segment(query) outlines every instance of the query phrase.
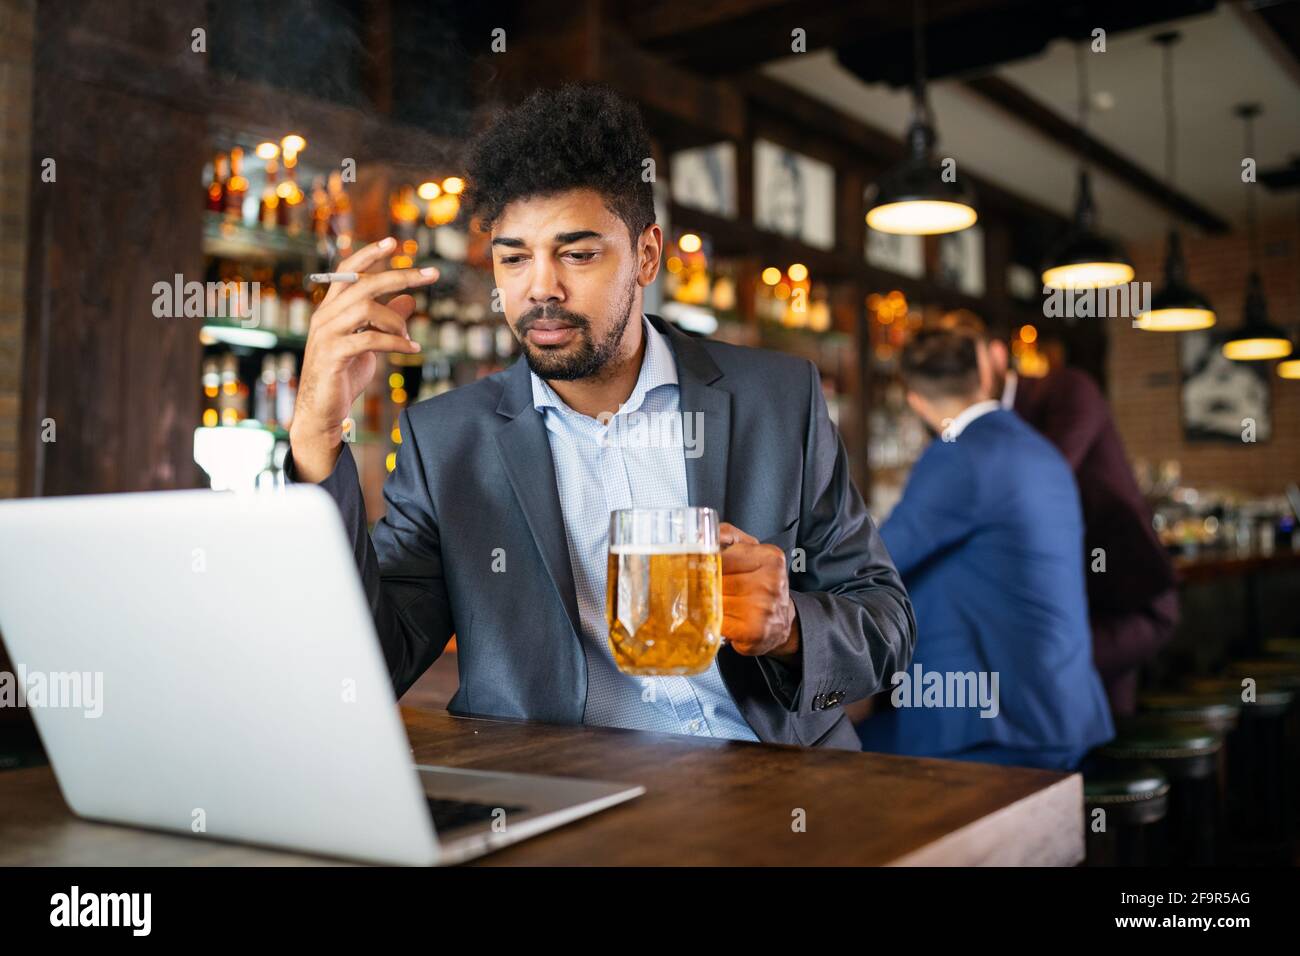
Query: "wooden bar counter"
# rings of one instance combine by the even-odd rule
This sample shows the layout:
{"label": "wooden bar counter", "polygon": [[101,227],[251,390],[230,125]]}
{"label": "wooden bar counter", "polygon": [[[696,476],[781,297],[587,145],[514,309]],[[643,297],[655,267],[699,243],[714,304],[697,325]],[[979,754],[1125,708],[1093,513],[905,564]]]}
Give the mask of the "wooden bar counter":
{"label": "wooden bar counter", "polygon": [[[751,743],[613,729],[476,718],[405,708],[401,709],[417,763],[571,776],[644,784],[648,792],[629,802],[478,859],[478,865],[1072,865],[1084,858],[1082,777],[1030,769]],[[0,865],[268,865],[332,863],[321,858],[83,821],[67,810],[49,766],[0,772]],[[801,810],[803,833],[792,827]]]}

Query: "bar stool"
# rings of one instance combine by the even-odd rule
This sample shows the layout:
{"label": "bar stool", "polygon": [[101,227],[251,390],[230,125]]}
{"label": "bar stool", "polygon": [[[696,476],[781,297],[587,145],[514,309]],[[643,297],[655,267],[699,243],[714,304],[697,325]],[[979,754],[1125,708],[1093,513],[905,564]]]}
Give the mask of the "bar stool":
{"label": "bar stool", "polygon": [[[1103,761],[1099,760],[1084,772],[1086,866],[1146,866],[1163,863],[1167,855],[1164,829],[1161,825],[1166,818],[1170,786],[1167,776],[1153,763]],[[1098,809],[1103,813],[1104,829],[1098,830],[1096,824]]]}
{"label": "bar stool", "polygon": [[1252,678],[1259,684],[1266,682],[1276,686],[1295,691],[1300,690],[1300,660],[1294,660],[1283,657],[1266,657],[1262,658],[1231,660],[1228,664],[1225,672],[1230,676],[1238,678]]}
{"label": "bar stool", "polygon": [[1151,692],[1139,696],[1138,707],[1141,712],[1159,716],[1168,720],[1203,724],[1225,738],[1237,729],[1243,704],[1234,699],[1217,693],[1206,694],[1167,692]]}
{"label": "bar stool", "polygon": [[1220,842],[1222,795],[1222,737],[1204,725],[1146,714],[1121,721],[1116,738],[1096,751],[1105,759],[1127,764],[1152,762],[1164,772],[1170,783],[1167,820],[1167,862],[1176,865],[1211,865],[1216,862]]}
{"label": "bar stool", "polygon": [[[1257,687],[1265,686],[1288,690],[1300,698],[1300,660],[1290,660],[1282,658],[1259,658],[1257,659],[1235,660],[1228,663],[1227,671],[1229,675],[1240,679],[1249,677],[1255,679]],[[1300,778],[1300,708],[1292,706],[1285,719],[1286,754],[1288,754],[1286,788],[1293,798],[1300,798],[1300,786],[1296,786]],[[1300,805],[1293,800],[1292,806],[1300,813]]]}
{"label": "bar stool", "polygon": [[1284,637],[1277,637],[1266,640],[1263,644],[1263,651],[1266,657],[1275,657],[1296,660],[1300,660],[1300,638]]}
{"label": "bar stool", "polygon": [[1297,792],[1294,734],[1297,692],[1261,678],[1251,702],[1242,702],[1243,689],[1239,678],[1195,678],[1187,684],[1189,692],[1236,702],[1240,707],[1240,725],[1228,744],[1228,810],[1240,862],[1290,863],[1289,843],[1300,833],[1300,796]]}

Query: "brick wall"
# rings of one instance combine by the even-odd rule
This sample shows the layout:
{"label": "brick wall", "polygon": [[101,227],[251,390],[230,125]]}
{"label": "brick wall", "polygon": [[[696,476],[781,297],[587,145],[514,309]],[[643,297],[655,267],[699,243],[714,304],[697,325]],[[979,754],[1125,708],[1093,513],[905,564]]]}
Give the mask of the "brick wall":
{"label": "brick wall", "polygon": [[0,498],[16,496],[18,484],[18,427],[21,390],[22,328],[30,168],[30,141],[32,117],[32,85],[35,0],[0,0],[0,197]]}
{"label": "brick wall", "polygon": [[[1108,393],[1130,456],[1156,463],[1172,458],[1181,462],[1183,482],[1195,486],[1232,488],[1251,495],[1280,494],[1288,482],[1300,480],[1300,382],[1278,379],[1272,363],[1268,363],[1272,399],[1273,431],[1268,442],[1186,442],[1182,434],[1177,335],[1133,330],[1129,321],[1109,319]],[[1241,322],[1249,263],[1247,238],[1239,231],[1224,237],[1201,238],[1184,231],[1183,244],[1192,285],[1208,297],[1216,310],[1220,326],[1233,327]],[[1300,257],[1297,219],[1284,213],[1261,224],[1261,273],[1271,321],[1284,328],[1300,323]],[[1164,241],[1129,248],[1140,281],[1152,281],[1156,290],[1162,285]],[[1263,204],[1280,213],[1294,202],[1293,197],[1279,200],[1266,193]]]}

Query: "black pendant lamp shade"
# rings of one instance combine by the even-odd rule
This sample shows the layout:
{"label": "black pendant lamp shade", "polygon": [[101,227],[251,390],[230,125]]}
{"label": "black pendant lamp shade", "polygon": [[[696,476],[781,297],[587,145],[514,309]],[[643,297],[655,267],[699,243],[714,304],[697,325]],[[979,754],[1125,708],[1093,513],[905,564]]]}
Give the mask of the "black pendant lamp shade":
{"label": "black pendant lamp shade", "polygon": [[1137,317],[1137,327],[1151,331],[1189,331],[1210,328],[1216,323],[1215,312],[1207,299],[1189,285],[1179,234],[1176,230],[1170,230],[1165,267],[1165,285],[1152,296],[1150,309]]}
{"label": "black pendant lamp shade", "polygon": [[1100,288],[1126,283],[1133,278],[1134,270],[1120,245],[1094,230],[1095,210],[1092,198],[1090,178],[1086,168],[1079,171],[1078,193],[1073,224],[1065,235],[1049,252],[1042,274],[1043,284],[1049,288],[1062,289]]}
{"label": "black pendant lamp shade", "polygon": [[871,228],[888,233],[921,235],[947,233],[967,228],[977,221],[974,195],[961,177],[945,182],[944,170],[933,157],[935,134],[922,109],[917,109],[908,133],[909,156],[903,163],[889,171],[879,180],[866,221]]}
{"label": "black pendant lamp shade", "polygon": [[[1134,271],[1122,248],[1116,243],[1097,232],[1095,228],[1096,214],[1092,196],[1090,179],[1086,163],[1080,167],[1074,221],[1064,237],[1050,250],[1042,270],[1042,282],[1046,288],[1069,290],[1102,288],[1126,283],[1132,280]],[[1089,144],[1086,133],[1088,101],[1085,46],[1081,43],[1076,45],[1077,80],[1079,99],[1079,121],[1080,153],[1086,157]]]}
{"label": "black pendant lamp shade", "polygon": [[[1135,321],[1136,327],[1149,331],[1176,332],[1205,329],[1216,325],[1216,315],[1208,300],[1190,285],[1178,231],[1171,225],[1164,270],[1164,286],[1152,296],[1149,309],[1139,314]],[[1168,31],[1151,38],[1163,49],[1163,64],[1166,130],[1165,137],[1165,153],[1166,177],[1170,187],[1174,187],[1177,147],[1174,101],[1173,48],[1180,38],[1178,31]]]}
{"label": "black pendant lamp shade", "polygon": [[[1248,236],[1249,234],[1251,271],[1248,278],[1243,323],[1229,332],[1222,346],[1222,354],[1229,359],[1239,361],[1261,361],[1288,357],[1292,351],[1292,344],[1284,331],[1269,321],[1261,277],[1258,272],[1258,237],[1255,204],[1255,190],[1259,187],[1254,183],[1246,183]],[[1248,103],[1238,107],[1235,112],[1243,120],[1245,132],[1245,156],[1254,157],[1253,121],[1260,111],[1258,104]]]}
{"label": "black pendant lamp shade", "polygon": [[973,192],[953,170],[947,170],[934,158],[934,147],[937,139],[929,109],[926,88],[920,0],[914,0],[914,78],[912,119],[907,135],[908,156],[901,164],[888,171],[875,185],[866,221],[871,228],[881,232],[909,235],[931,235],[955,232],[972,226],[978,219]]}
{"label": "black pendant lamp shade", "polygon": [[1252,271],[1248,279],[1244,321],[1240,327],[1234,328],[1222,347],[1223,355],[1231,360],[1252,361],[1284,358],[1291,354],[1292,344],[1285,331],[1269,321],[1262,282],[1257,271]]}

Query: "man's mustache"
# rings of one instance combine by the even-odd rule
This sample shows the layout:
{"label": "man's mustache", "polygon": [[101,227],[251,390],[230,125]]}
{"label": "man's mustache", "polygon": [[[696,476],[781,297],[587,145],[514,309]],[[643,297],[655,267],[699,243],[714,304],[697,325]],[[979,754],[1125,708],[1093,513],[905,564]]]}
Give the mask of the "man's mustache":
{"label": "man's mustache", "polygon": [[524,335],[532,325],[541,320],[561,321],[580,329],[587,329],[591,326],[589,320],[584,316],[553,305],[551,306],[537,306],[525,313],[518,322],[517,329],[519,335]]}

